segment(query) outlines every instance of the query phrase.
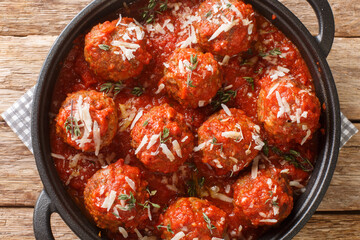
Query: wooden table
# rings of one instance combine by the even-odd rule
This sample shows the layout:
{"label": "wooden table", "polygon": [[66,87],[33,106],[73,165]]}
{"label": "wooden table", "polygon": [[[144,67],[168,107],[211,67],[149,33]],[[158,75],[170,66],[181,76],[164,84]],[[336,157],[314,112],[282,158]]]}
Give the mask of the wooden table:
{"label": "wooden table", "polygon": [[[42,64],[53,42],[66,25],[91,0],[0,0],[0,114],[4,111],[35,84]],[[39,194],[43,187],[38,175],[33,156],[6,124],[0,116],[0,239],[34,239],[32,227],[33,208]],[[325,197],[316,213],[301,232],[297,235],[296,239],[360,239],[360,135],[358,134],[341,150],[336,170],[333,179]],[[336,18],[336,36],[332,51],[328,58],[338,89],[342,112],[360,129],[360,5],[357,0],[330,0]],[[317,20],[310,6],[303,0],[282,0],[306,25],[314,35],[317,31]],[[53,231],[57,239],[76,239],[76,237],[57,214],[53,214],[52,219]]]}

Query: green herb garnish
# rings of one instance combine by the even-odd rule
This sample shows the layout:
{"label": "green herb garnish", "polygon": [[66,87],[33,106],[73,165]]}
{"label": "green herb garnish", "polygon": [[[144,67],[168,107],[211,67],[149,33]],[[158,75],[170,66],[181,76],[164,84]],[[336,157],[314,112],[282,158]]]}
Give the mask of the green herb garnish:
{"label": "green herb garnish", "polygon": [[166,228],[168,232],[170,232],[171,234],[175,234],[174,233],[171,228],[171,225],[169,224],[166,226],[165,226],[161,224],[160,223],[157,227],[158,230],[160,230],[160,228]]}
{"label": "green herb garnish", "polygon": [[147,6],[143,9],[142,17],[145,22],[147,23],[151,23],[153,22],[155,18],[155,14],[161,14],[168,9],[167,2],[167,0],[163,2],[155,0],[149,0],[149,2]]}
{"label": "green herb garnish", "polygon": [[169,133],[170,133],[168,128],[164,127],[163,130],[163,131],[160,136],[160,141],[161,143],[165,143],[168,139],[169,137]]}
{"label": "green herb garnish", "polygon": [[147,119],[143,124],[142,126],[144,127],[148,125],[149,124],[149,120],[151,119]]}
{"label": "green herb garnish", "polygon": [[123,88],[125,87],[121,81],[114,83],[111,82],[105,83],[100,86],[100,90],[101,92],[105,92],[107,94],[112,93],[114,94],[114,98],[118,93],[120,93]]}
{"label": "green herb garnish", "polygon": [[250,84],[253,91],[254,91],[254,79],[251,77],[243,77],[243,79],[244,79]]}
{"label": "green herb garnish", "polygon": [[136,200],[132,192],[130,192],[130,195],[124,194],[122,194],[119,196],[118,197],[119,200],[125,200],[127,201],[127,205],[124,207],[120,207],[120,209],[124,211],[128,211],[134,208],[135,208],[136,204]]}
{"label": "green herb garnish", "polygon": [[131,94],[135,95],[139,97],[140,96],[144,93],[145,89],[142,87],[134,87],[131,92]]}
{"label": "green herb garnish", "polygon": [[99,44],[98,46],[101,50],[108,51],[110,50],[110,46],[109,46],[105,44]]}
{"label": "green herb garnish", "polygon": [[209,229],[211,234],[212,234],[212,229],[216,229],[216,228],[212,223],[211,225],[211,221],[208,216],[204,213],[203,212],[203,217],[205,221],[207,224],[207,228]]}
{"label": "green herb garnish", "polygon": [[190,66],[186,66],[191,72],[188,74],[187,79],[187,85],[190,87],[197,87],[192,84],[192,80],[191,79],[193,71],[197,68],[198,64],[198,57],[197,53],[194,57],[191,53],[190,60]]}
{"label": "green herb garnish", "polygon": [[70,132],[71,136],[75,137],[74,136],[78,137],[82,134],[81,133],[80,129],[78,125],[78,121],[73,115],[73,100],[71,100],[71,106],[70,115],[66,120],[64,124],[65,125],[66,133]]}
{"label": "green herb garnish", "polygon": [[237,93],[237,91],[233,90],[228,90],[220,89],[217,93],[215,97],[214,98],[211,103],[213,106],[214,110],[216,110],[222,104],[224,104],[228,102],[232,99],[236,97]]}

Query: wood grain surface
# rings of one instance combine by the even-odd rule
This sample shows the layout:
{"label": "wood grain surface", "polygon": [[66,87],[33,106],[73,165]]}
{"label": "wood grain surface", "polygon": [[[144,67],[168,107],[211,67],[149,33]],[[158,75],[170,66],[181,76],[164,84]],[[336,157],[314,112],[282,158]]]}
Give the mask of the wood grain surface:
{"label": "wood grain surface", "polygon": [[[91,1],[88,0],[0,0],[0,114],[4,111],[36,83],[43,62],[49,50],[56,38],[62,30],[77,13]],[[42,187],[33,156],[6,124],[4,120],[0,117],[0,234],[0,239],[34,239],[32,227],[32,217],[34,205]],[[337,166],[330,186],[317,212],[300,232],[295,239],[360,239],[360,135],[358,134],[341,150]],[[329,0],[335,14],[336,28],[336,37],[328,61],[333,73],[338,90],[342,112],[347,116],[360,128],[360,5],[358,0]],[[280,0],[300,18],[315,36],[319,30],[316,17],[313,11],[305,0]],[[56,239],[78,239],[56,213],[52,217],[52,225],[54,233]]]}

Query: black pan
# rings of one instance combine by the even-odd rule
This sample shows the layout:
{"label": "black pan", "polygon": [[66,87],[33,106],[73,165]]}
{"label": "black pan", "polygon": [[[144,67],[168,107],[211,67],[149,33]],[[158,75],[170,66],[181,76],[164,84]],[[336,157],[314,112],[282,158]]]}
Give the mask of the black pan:
{"label": "black pan", "polygon": [[[268,19],[296,44],[307,64],[314,80],[317,95],[321,103],[325,103],[327,109],[322,115],[322,124],[325,128],[325,135],[320,138],[319,151],[314,171],[311,177],[305,193],[296,201],[291,215],[279,226],[268,231],[261,239],[290,239],[297,234],[310,218],[319,205],[330,183],[336,164],[339,151],[340,133],[340,110],[338,97],[334,81],[326,59],[330,51],[334,38],[334,18],[329,3],[325,0],[307,0],[315,11],[319,22],[320,33],[317,37],[312,36],[304,25],[289,10],[276,0],[249,0],[255,9]],[[122,7],[125,1],[117,0],[95,0],[76,16],[60,35],[54,44],[42,68],[37,85],[32,110],[32,136],[33,148],[37,166],[44,188],[36,204],[34,214],[34,230],[36,239],[42,240],[49,239],[54,239],[50,225],[50,217],[53,212],[57,212],[75,233],[82,239],[102,239],[98,236],[99,230],[82,213],[67,193],[57,173],[50,155],[49,119],[48,115],[55,83],[57,79],[60,67],[60,63],[66,56],[72,45],[72,41],[81,33],[98,23],[101,19]],[[271,20],[274,13],[275,19]]]}

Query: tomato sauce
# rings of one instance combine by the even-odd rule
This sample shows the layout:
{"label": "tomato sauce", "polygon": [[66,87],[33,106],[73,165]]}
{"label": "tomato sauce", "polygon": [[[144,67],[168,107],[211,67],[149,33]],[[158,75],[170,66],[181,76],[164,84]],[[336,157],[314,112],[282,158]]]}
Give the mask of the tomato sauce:
{"label": "tomato sauce", "polygon": [[[149,190],[156,190],[157,194],[150,197],[151,201],[160,205],[161,209],[152,212],[152,221],[148,220],[145,224],[148,231],[142,234],[159,234],[156,227],[160,214],[173,202],[180,197],[197,196],[208,200],[227,213],[229,226],[229,235],[233,231],[235,236],[247,238],[259,235],[265,228],[257,228],[236,213],[231,200],[233,193],[232,186],[236,181],[239,174],[217,177],[215,171],[207,165],[201,162],[201,158],[198,153],[193,153],[190,159],[174,173],[168,174],[154,173],[145,168],[135,155],[135,150],[131,146],[130,125],[134,116],[141,109],[148,112],[152,107],[167,103],[184,116],[187,124],[196,137],[197,130],[208,117],[220,109],[211,104],[201,108],[191,109],[185,107],[167,96],[165,91],[161,91],[157,94],[159,88],[158,84],[164,73],[164,64],[172,53],[189,35],[180,28],[184,21],[175,14],[191,15],[198,4],[189,0],[184,0],[178,10],[173,0],[168,2],[169,9],[161,14],[156,15],[155,22],[162,26],[166,20],[170,19],[174,26],[174,31],[163,27],[164,34],[154,31],[147,30],[147,50],[152,57],[150,63],[146,65],[140,75],[126,80],[118,94],[109,94],[113,99],[117,107],[119,120],[119,129],[110,145],[101,149],[99,156],[77,150],[68,145],[56,134],[54,119],[67,95],[80,90],[92,90],[101,91],[103,84],[107,82],[98,77],[90,68],[84,57],[84,34],[77,37],[71,49],[63,63],[53,94],[50,118],[51,124],[50,134],[53,160],[60,177],[71,196],[82,208],[84,187],[91,176],[102,167],[114,162],[120,158],[124,159],[125,163],[139,168],[148,184]],[[262,127],[262,137],[268,144],[262,153],[267,160],[277,167],[286,171],[290,181],[296,181],[297,185],[293,187],[295,192],[300,194],[304,189],[312,169],[308,166],[315,163],[317,136],[302,145],[291,143],[286,144],[278,142],[270,137],[259,123],[257,113],[257,101],[261,86],[268,83],[262,80],[269,70],[278,66],[286,68],[303,84],[310,89],[314,88],[311,76],[305,62],[294,44],[280,31],[262,16],[255,13],[258,32],[258,40],[245,52],[231,58],[226,62],[224,57],[215,56],[220,65],[220,70],[223,76],[223,88],[237,92],[235,97],[228,98],[227,106],[241,109],[256,123]],[[286,157],[291,149],[300,154],[303,161],[308,160],[305,164],[308,168],[302,168],[290,161],[286,161]],[[144,92],[138,97],[131,92],[135,86],[144,88]],[[122,239],[120,234],[109,233],[110,238]],[[132,14],[137,17],[137,11],[133,10]],[[196,44],[192,44],[192,48],[199,48]],[[129,235],[131,240],[137,235]],[[218,200],[219,193],[223,200]]]}

